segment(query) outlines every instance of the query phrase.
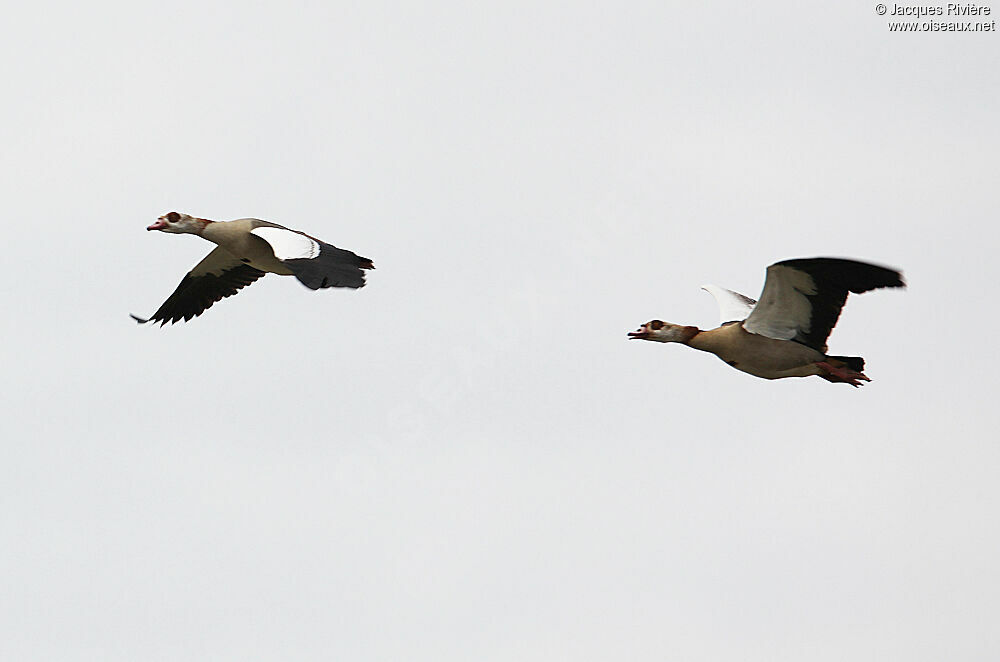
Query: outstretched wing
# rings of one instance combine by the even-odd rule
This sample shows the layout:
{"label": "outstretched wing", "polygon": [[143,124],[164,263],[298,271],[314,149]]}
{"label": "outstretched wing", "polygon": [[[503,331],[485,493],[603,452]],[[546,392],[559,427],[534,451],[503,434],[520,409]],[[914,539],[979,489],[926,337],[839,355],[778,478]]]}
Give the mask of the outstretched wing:
{"label": "outstretched wing", "polygon": [[303,233],[274,224],[268,223],[253,228],[250,232],[268,243],[277,259],[287,266],[302,283],[311,289],[334,287],[359,288],[365,286],[365,269],[373,269],[374,265],[370,259],[359,256],[350,251],[338,248]]}
{"label": "outstretched wing", "polygon": [[731,290],[714,285],[708,284],[700,288],[711,294],[717,302],[720,312],[720,325],[736,321],[743,321],[749,316],[757,302],[749,297]]}
{"label": "outstretched wing", "polygon": [[181,320],[187,321],[199,315],[219,300],[237,294],[239,290],[264,276],[265,272],[243,263],[225,249],[218,247],[211,252],[186,275],[175,290],[152,316],[146,319],[131,315],[138,323],[159,322],[161,326],[168,322],[174,323]]}
{"label": "outstretched wing", "polygon": [[766,281],[758,303],[743,325],[747,331],[775,339],[794,340],[822,352],[826,352],[826,340],[836,324],[849,292],[858,293],[885,287],[905,287],[902,276],[898,271],[880,266],[851,260],[821,257],[815,258],[784,260],[768,267]]}

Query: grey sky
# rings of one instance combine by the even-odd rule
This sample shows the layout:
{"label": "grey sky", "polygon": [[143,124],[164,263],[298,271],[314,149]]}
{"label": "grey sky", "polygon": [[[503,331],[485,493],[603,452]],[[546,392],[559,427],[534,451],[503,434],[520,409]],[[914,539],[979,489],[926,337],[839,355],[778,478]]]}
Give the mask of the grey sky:
{"label": "grey sky", "polygon": [[[352,3],[100,3],[10,6],[3,24],[4,255],[0,494],[0,658],[7,660],[853,660],[994,660],[1000,658],[1000,499],[994,341],[1000,93],[997,34],[891,34],[871,2],[816,6],[778,1],[733,8],[701,3]],[[715,302],[698,287],[709,281],[756,297],[771,261],[818,255],[850,256],[903,268],[910,288],[852,297],[830,341],[831,352],[865,356],[873,383],[857,390],[816,379],[760,381],[688,348],[625,341],[625,333],[651,318],[707,326],[716,323]],[[200,239],[145,232],[144,226],[171,209],[220,220],[252,216],[295,227],[376,261],[364,290],[310,292],[291,278],[267,277],[185,326],[137,328],[127,313],[149,315],[211,246]]]}

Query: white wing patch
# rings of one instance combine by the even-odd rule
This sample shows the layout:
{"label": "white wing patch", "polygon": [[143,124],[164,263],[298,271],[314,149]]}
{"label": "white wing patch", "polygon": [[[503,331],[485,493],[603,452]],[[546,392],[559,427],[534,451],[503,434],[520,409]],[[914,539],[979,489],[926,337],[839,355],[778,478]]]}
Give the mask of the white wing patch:
{"label": "white wing patch", "polygon": [[285,229],[266,226],[251,229],[251,233],[263,239],[270,245],[275,256],[278,260],[303,259],[312,259],[320,254],[320,246],[316,241],[300,233]]}
{"label": "white wing patch", "polygon": [[768,267],[766,281],[758,303],[743,325],[746,330],[752,333],[780,340],[789,340],[795,338],[800,332],[807,333],[811,330],[812,306],[806,295],[814,295],[818,291],[814,280],[808,273],[787,266],[773,265]]}
{"label": "white wing patch", "polygon": [[729,322],[745,320],[753,310],[757,302],[752,299],[734,291],[714,285],[708,284],[700,288],[711,294],[717,302],[720,312],[720,325]]}

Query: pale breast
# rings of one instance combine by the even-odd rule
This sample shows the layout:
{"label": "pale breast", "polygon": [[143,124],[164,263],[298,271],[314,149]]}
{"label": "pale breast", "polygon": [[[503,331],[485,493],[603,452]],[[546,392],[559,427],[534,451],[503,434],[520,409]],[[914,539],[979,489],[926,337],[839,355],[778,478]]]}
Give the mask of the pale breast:
{"label": "pale breast", "polygon": [[690,343],[693,347],[714,353],[723,361],[737,369],[759,377],[770,379],[816,374],[814,363],[823,359],[824,355],[814,349],[793,341],[776,340],[747,332],[737,323],[701,333]]}

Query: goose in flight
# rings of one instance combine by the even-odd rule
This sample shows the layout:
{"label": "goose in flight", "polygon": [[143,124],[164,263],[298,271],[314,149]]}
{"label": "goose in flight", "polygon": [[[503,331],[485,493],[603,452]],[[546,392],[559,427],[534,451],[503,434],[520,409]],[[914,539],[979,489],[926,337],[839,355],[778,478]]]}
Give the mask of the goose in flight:
{"label": "goose in flight", "polygon": [[218,222],[170,211],[146,229],[179,234],[194,234],[215,243],[216,247],[191,270],[154,314],[147,319],[131,315],[138,323],[159,322],[161,326],[168,322],[187,321],[199,315],[219,300],[234,295],[266,274],[293,275],[307,287],[313,290],[330,287],[361,288],[365,283],[365,269],[375,269],[371,260],[334,246],[301,232],[259,219],[246,219]]}
{"label": "goose in flight", "polygon": [[847,259],[819,257],[785,260],[769,266],[759,302],[727,289],[712,285],[703,288],[714,296],[720,308],[721,324],[718,328],[707,330],[653,320],[628,334],[629,338],[661,342],[677,342],[714,354],[734,368],[765,379],[775,379],[816,375],[831,382],[844,382],[856,387],[870,380],[864,373],[864,361],[861,357],[827,356],[827,338],[836,324],[849,292],[861,293],[880,288],[906,287],[901,273],[889,268]]}

